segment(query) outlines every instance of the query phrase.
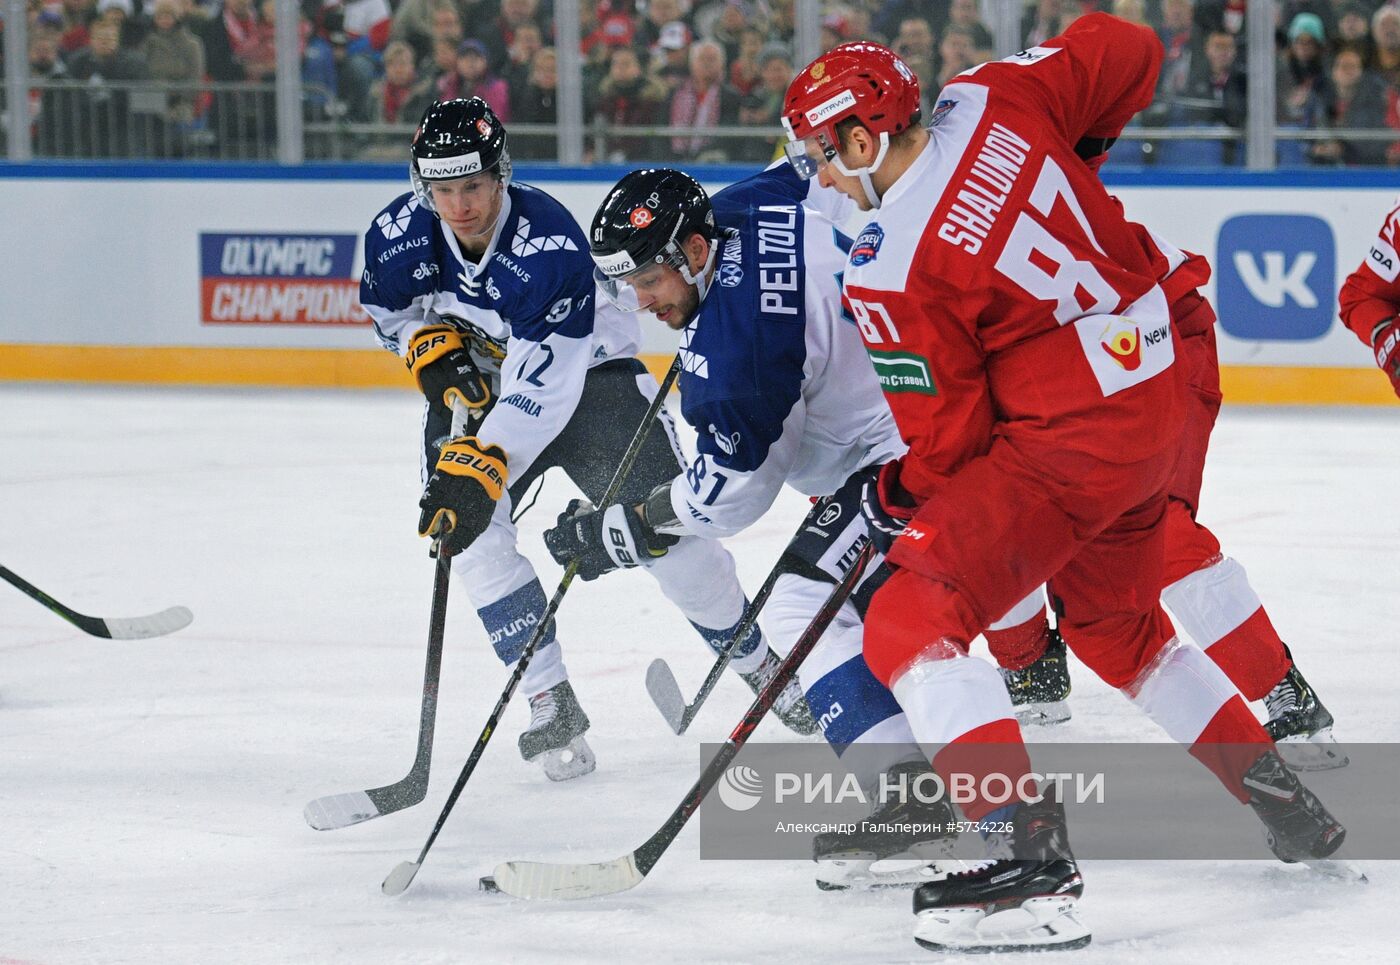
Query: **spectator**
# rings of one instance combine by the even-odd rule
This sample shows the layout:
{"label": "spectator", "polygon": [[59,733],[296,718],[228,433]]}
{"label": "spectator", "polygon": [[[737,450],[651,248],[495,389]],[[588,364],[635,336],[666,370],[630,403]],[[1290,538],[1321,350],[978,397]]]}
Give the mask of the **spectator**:
{"label": "spectator", "polygon": [[[625,126],[661,125],[666,121],[670,92],[659,80],[644,74],[638,52],[631,47],[619,47],[611,50],[608,73],[600,84],[598,100],[594,108],[594,117],[607,124]],[[616,162],[629,162],[662,157],[662,152],[655,140],[630,135],[609,138],[606,160]]]}
{"label": "spectator", "polygon": [[435,89],[443,78],[451,75],[455,70],[456,65],[457,49],[461,42],[456,44],[444,38],[434,41],[432,57],[420,67],[420,75],[431,82]]}
{"label": "spectator", "polygon": [[[511,92],[513,120],[517,123],[555,124],[557,120],[557,60],[555,48],[545,47],[536,51],[531,61],[527,82],[521,90]],[[511,134],[512,151],[524,159],[554,159],[558,157],[557,137],[547,134]]]}
{"label": "spectator", "polygon": [[155,0],[152,12],[152,28],[143,41],[141,51],[152,79],[170,82],[187,82],[187,87],[170,92],[165,119],[175,125],[188,125],[194,121],[198,85],[205,73],[205,54],[203,44],[179,19],[177,0]]}
{"label": "spectator", "polygon": [[[614,8],[604,0],[597,9],[597,23],[593,30],[584,35],[581,41],[581,51],[591,62],[596,57],[605,62],[610,62],[611,50],[620,47],[631,47],[637,32],[637,28],[633,18],[630,14]],[[581,10],[585,10],[589,7],[585,3]],[[604,74],[608,72],[609,67],[604,67]]]}
{"label": "spectator", "polygon": [[129,95],[125,89],[108,87],[104,82],[127,82],[143,80],[147,75],[145,64],[138,54],[119,48],[119,27],[112,20],[97,20],[88,27],[89,46],[73,54],[68,63],[68,74],[73,80],[93,82],[72,102],[75,109],[68,118],[76,135],[74,146],[78,156],[111,157],[131,156],[131,121],[129,113]]}
{"label": "spectator", "polygon": [[[515,42],[516,31],[528,23],[544,34],[542,23],[538,18],[538,0],[501,0],[499,17],[495,21],[494,29],[480,30],[477,35],[487,48],[490,70],[500,73],[507,67],[509,49]],[[502,117],[502,122],[507,122],[508,118]]]}
{"label": "spectator", "polygon": [[935,7],[946,10],[946,4],[936,4],[927,0],[865,0],[866,3],[878,8],[872,13],[872,22],[867,25],[871,39],[888,38],[892,39],[897,35],[900,25],[903,21],[912,17],[922,17],[932,25],[935,21]]}
{"label": "spectator", "polygon": [[[1334,128],[1380,129],[1386,127],[1387,97],[1385,84],[1377,75],[1364,70],[1362,52],[1355,48],[1341,48],[1334,57],[1331,70],[1331,85],[1322,93],[1324,112],[1321,126]],[[1339,139],[1315,142],[1310,146],[1309,155],[1314,164],[1381,165],[1386,163],[1389,144],[1382,141],[1351,141]]]}
{"label": "spectator", "polygon": [[690,76],[690,53],[692,38],[689,28],[682,21],[672,21],[664,26],[657,42],[658,58],[653,72],[667,87],[669,92],[674,93]]}
{"label": "spectator", "polygon": [[938,90],[938,61],[934,46],[934,36],[928,20],[922,17],[910,17],[900,22],[897,34],[892,43],[892,48],[906,63],[918,78],[925,117],[930,116],[927,109]]}
{"label": "spectator", "polygon": [[[357,46],[361,52],[355,53],[356,43],[345,29],[340,9],[331,9],[325,15],[325,35],[310,39],[302,63],[302,74],[307,87],[305,98],[308,106],[322,112],[324,118],[357,122],[369,121],[374,113],[370,92],[375,80],[376,70],[368,43],[364,41]],[[264,8],[269,24],[275,15],[275,0],[264,0]]]}
{"label": "spectator", "polygon": [[1238,128],[1244,125],[1247,108],[1246,72],[1238,60],[1238,50],[1234,35],[1222,28],[1214,30],[1207,36],[1203,49],[1203,56],[1194,63],[1184,96],[1185,103],[1181,112],[1174,120],[1190,124],[1216,125],[1221,124]]}
{"label": "spectator", "polygon": [[723,46],[727,62],[734,63],[741,57],[742,36],[752,17],[752,9],[747,0],[725,0],[711,31],[710,38]]}
{"label": "spectator", "polygon": [[1243,32],[1246,8],[1246,0],[1198,0],[1195,11],[1195,20],[1201,33],[1223,31],[1236,38],[1238,48],[1244,41]]}
{"label": "spectator", "polygon": [[[426,55],[419,54],[419,74],[425,77],[433,78],[452,71],[455,67],[455,51],[466,37],[462,16],[454,0],[434,0],[430,10],[429,24],[430,38]],[[446,44],[446,53],[441,47]]]}
{"label": "spectator", "polygon": [[1351,2],[1339,6],[1337,13],[1337,31],[1334,41],[1335,48],[1352,47],[1363,53],[1363,63],[1369,66],[1374,59],[1374,46],[1370,33],[1369,15],[1367,9],[1359,3]]}
{"label": "spectator", "polygon": [[775,41],[793,44],[795,28],[795,0],[770,0],[769,38]]}
{"label": "spectator", "polygon": [[977,53],[975,35],[969,28],[951,23],[945,28],[939,50],[940,63],[937,85],[933,91],[941,90],[952,78],[980,62]]}
{"label": "spectator", "polygon": [[971,32],[974,44],[975,56],[974,62],[981,62],[993,57],[995,49],[995,41],[991,32],[981,19],[977,0],[951,0],[949,11],[949,24],[965,28]]}
{"label": "spectator", "polygon": [[134,49],[145,34],[133,21],[133,0],[98,0],[96,8],[97,19],[110,22],[116,25],[119,31],[120,45],[126,49]]}
{"label": "spectator", "polygon": [[852,37],[849,31],[848,20],[842,7],[839,12],[833,12],[824,17],[821,23],[819,38],[819,51],[824,54]]}
{"label": "spectator", "polygon": [[680,0],[650,0],[646,8],[645,16],[637,29],[637,43],[656,53],[661,40],[663,29],[673,22],[682,21],[683,12]]}
{"label": "spectator", "polygon": [[1193,17],[1194,8],[1191,0],[1163,0],[1162,13],[1162,25],[1157,32],[1165,48],[1165,54],[1157,89],[1157,96],[1170,102],[1181,95],[1185,90],[1190,75],[1192,56],[1196,41]]}
{"label": "spectator", "polygon": [[544,46],[540,27],[534,23],[526,23],[515,29],[514,38],[507,52],[507,60],[501,74],[514,98],[516,90],[523,90],[528,83],[533,67],[534,56]]}
{"label": "spectator", "polygon": [[1393,6],[1383,6],[1374,13],[1371,24],[1371,32],[1375,47],[1374,68],[1392,90],[1391,98],[1395,100],[1395,91],[1400,89],[1400,8]]}
{"label": "spectator", "polygon": [[343,28],[348,37],[347,51],[351,55],[367,56],[373,59],[387,45],[392,24],[392,14],[388,0],[340,0],[343,20]]}
{"label": "spectator", "polygon": [[[36,153],[42,156],[55,156],[70,152],[63,150],[72,134],[63,126],[72,111],[65,111],[68,101],[76,92],[46,86],[42,88],[31,88],[29,92],[30,115]],[[67,78],[66,66],[59,55],[59,45],[63,23],[55,14],[55,23],[39,26],[31,32],[28,47],[29,77],[34,81],[57,81]]]}
{"label": "spectator", "polygon": [[386,45],[383,57],[384,77],[371,87],[372,121],[390,124],[417,123],[434,99],[434,90],[430,79],[420,79],[417,74],[414,49],[407,42],[395,40]]}
{"label": "spectator", "polygon": [[[738,119],[740,125],[771,128],[780,128],[782,107],[794,70],[791,58],[783,44],[770,44],[765,47],[759,57],[761,84],[741,100]],[[774,158],[779,144],[786,137],[776,136],[746,138],[735,153],[742,159],[765,162]]]}
{"label": "spectator", "polygon": [[265,42],[265,36],[252,0],[225,0],[220,14],[208,22],[203,40],[205,48],[207,70],[212,80],[220,82],[259,81],[272,75],[275,67],[275,49]]}
{"label": "spectator", "polygon": [[757,87],[760,81],[760,55],[764,47],[764,34],[756,28],[745,28],[741,33],[737,56],[732,61],[729,73],[729,83],[742,95],[747,95]]}
{"label": "spectator", "polygon": [[1313,13],[1299,13],[1292,19],[1287,34],[1289,44],[1288,53],[1279,65],[1277,85],[1278,106],[1277,119],[1279,123],[1309,128],[1317,126],[1321,118],[1325,90],[1328,84],[1322,53],[1325,42],[1324,28],[1320,19]]}
{"label": "spectator", "polygon": [[96,19],[96,0],[62,0],[61,8],[64,27],[59,43],[60,55],[66,56],[89,46],[90,39],[88,29],[91,22]]}
{"label": "spectator", "polygon": [[1062,33],[1060,10],[1060,0],[1037,0],[1034,10],[1023,16],[1022,29],[1022,48],[1038,46],[1048,39]]}
{"label": "spectator", "polygon": [[1146,14],[1146,8],[1144,0],[1114,0],[1112,11],[1114,16],[1132,23],[1144,26],[1150,26]]}
{"label": "spectator", "polygon": [[458,49],[454,71],[438,79],[437,86],[440,99],[468,98],[478,96],[485,100],[503,123],[509,123],[511,116],[509,94],[505,82],[490,72],[486,47],[480,40],[469,39],[462,42]]}
{"label": "spectator", "polygon": [[[670,122],[672,126],[701,131],[718,126],[736,124],[738,109],[738,94],[723,81],[726,75],[723,49],[715,42],[702,40],[691,47],[689,54],[690,73],[688,79],[671,95]],[[672,149],[677,158],[687,160],[727,159],[725,148],[717,144],[714,139],[701,136],[685,136],[672,138]]]}
{"label": "spectator", "polygon": [[430,55],[434,37],[433,20],[435,9],[441,3],[446,2],[456,12],[454,0],[400,0],[393,15],[390,28],[390,39],[402,41],[410,44],[415,53],[415,58],[418,62]]}

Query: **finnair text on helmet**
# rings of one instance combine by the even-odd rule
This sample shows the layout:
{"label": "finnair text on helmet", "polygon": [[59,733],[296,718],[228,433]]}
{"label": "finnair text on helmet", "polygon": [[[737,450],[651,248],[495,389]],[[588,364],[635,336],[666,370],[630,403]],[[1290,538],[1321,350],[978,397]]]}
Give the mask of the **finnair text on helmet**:
{"label": "finnair text on helmet", "polygon": [[849,90],[845,90],[814,108],[807,111],[805,115],[809,124],[815,127],[821,124],[826,120],[845,110],[856,106],[856,100],[854,94]]}
{"label": "finnair text on helmet", "polygon": [[419,159],[417,163],[421,177],[431,179],[442,179],[460,177],[478,173],[482,170],[480,152],[471,152],[457,157],[434,159]]}
{"label": "finnair text on helmet", "polygon": [[595,255],[594,259],[599,268],[607,275],[614,276],[625,274],[635,270],[637,266],[627,251],[620,251],[610,255]]}

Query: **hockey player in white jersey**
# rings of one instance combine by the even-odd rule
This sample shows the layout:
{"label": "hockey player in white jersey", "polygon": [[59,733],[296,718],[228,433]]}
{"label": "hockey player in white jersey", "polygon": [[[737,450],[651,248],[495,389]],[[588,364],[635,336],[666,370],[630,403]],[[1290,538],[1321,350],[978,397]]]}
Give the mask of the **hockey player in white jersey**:
{"label": "hockey player in white jersey", "polygon": [[[697,181],[680,171],[661,169],[630,173],[611,190],[593,220],[589,242],[605,294],[630,311],[648,311],[682,335],[681,409],[698,434],[697,452],[684,475],[657,487],[644,499],[600,513],[575,505],[545,537],[558,562],[580,557],[596,572],[628,566],[677,536],[697,536],[712,541],[739,533],[767,513],[784,483],[811,497],[828,497],[827,508],[792,541],[763,617],[771,642],[784,651],[798,638],[869,537],[857,503],[866,470],[906,451],[861,342],[840,301],[840,276],[850,241],[806,203],[808,187],[784,164],[749,177],[709,198]],[[928,771],[897,702],[869,671],[861,654],[864,604],[881,579],[877,561],[798,674],[809,705],[838,756],[854,745],[853,770],[868,788],[886,771],[898,782]],[[881,874],[872,864],[899,855],[937,856],[942,835],[822,835],[815,841],[819,887],[836,888],[917,880],[926,862]],[[929,804],[895,804],[873,821],[944,824],[953,813],[928,814]],[[604,514],[641,549],[622,558],[612,551],[612,542],[598,537]],[[752,656],[734,659],[742,667],[752,664]]]}
{"label": "hockey player in white jersey", "polygon": [[[566,208],[541,191],[513,182],[505,128],[484,101],[474,98],[434,103],[426,112],[411,145],[412,192],[399,196],[377,215],[366,234],[361,299],[382,345],[401,354],[425,395],[424,491],[419,529],[424,535],[445,524],[452,529],[443,541],[502,662],[514,665],[547,605],[543,588],[528,560],[518,551],[511,507],[546,469],[559,465],[592,500],[600,498],[658,386],[635,356],[641,335],[635,318],[598,302],[585,238]],[[518,742],[523,758],[540,761],[550,779],[562,780],[592,771],[595,759],[583,735],[590,724],[569,684],[555,627],[549,626],[520,683],[531,704],[531,723]],[[713,648],[727,644],[746,604],[730,555],[711,540],[673,539],[654,547],[655,559],[649,573]],[[653,429],[620,495],[637,499],[680,473],[679,452],[669,423]],[[751,686],[760,687],[777,662],[756,632],[740,646],[752,662]],[[808,734],[816,728],[795,686],[782,706],[790,726]],[[469,424],[453,432],[453,405],[471,410]]]}

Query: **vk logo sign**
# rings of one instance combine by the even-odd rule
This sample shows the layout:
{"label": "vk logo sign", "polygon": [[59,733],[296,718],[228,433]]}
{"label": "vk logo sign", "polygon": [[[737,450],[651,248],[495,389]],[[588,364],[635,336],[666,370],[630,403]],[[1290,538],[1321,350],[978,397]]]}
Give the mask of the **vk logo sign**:
{"label": "vk logo sign", "polygon": [[1218,273],[1217,304],[1222,328],[1236,338],[1265,340],[1307,340],[1323,337],[1334,323],[1336,294],[1334,238],[1328,223],[1311,215],[1263,215],[1234,216],[1221,225],[1216,263]]}

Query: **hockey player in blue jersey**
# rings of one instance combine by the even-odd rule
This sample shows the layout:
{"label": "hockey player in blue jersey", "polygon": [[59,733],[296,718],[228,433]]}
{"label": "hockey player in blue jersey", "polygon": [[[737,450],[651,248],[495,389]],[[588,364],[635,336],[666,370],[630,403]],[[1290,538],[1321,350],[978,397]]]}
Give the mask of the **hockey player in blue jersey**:
{"label": "hockey player in blue jersey", "polygon": [[[830,198],[808,199],[809,186],[782,164],[748,178],[710,197],[688,174],[666,169],[633,172],[615,185],[596,214],[589,238],[601,285],[608,298],[631,311],[647,311],[682,335],[683,370],[680,379],[682,415],[697,431],[697,453],[684,475],[655,488],[645,499],[618,508],[643,549],[686,534],[714,540],[741,532],[767,512],[784,483],[809,496],[830,497],[827,509],[794,540],[763,615],[770,641],[784,651],[797,639],[869,536],[858,503],[868,470],[903,454],[905,448],[857,331],[841,310],[840,281],[849,242],[815,209]],[[875,565],[798,673],[809,705],[838,756],[854,745],[858,750],[845,758],[865,786],[876,787],[883,772],[906,782],[928,770],[898,703],[867,669],[862,654],[863,606],[882,578]],[[829,888],[900,883],[927,873],[921,866],[882,874],[871,865],[899,854],[943,852],[942,835],[820,835],[815,843],[818,885]],[[546,538],[557,561],[580,556],[598,571],[628,564],[608,557],[606,541],[579,537],[597,531],[589,506],[572,506]],[[912,802],[892,805],[871,821],[925,825],[952,820],[952,813]]]}
{"label": "hockey player in blue jersey", "polygon": [[[382,345],[401,355],[426,397],[420,534],[451,527],[443,541],[502,662],[515,663],[546,606],[545,593],[529,561],[518,551],[511,507],[547,468],[561,466],[590,500],[600,498],[658,386],[635,356],[641,335],[636,319],[598,301],[586,239],[568,211],[545,192],[512,182],[506,130],[484,101],[474,98],[431,104],[413,139],[410,168],[414,191],[399,196],[376,216],[365,236],[365,265],[360,297]],[[523,758],[540,761],[550,779],[564,780],[593,770],[595,759],[583,735],[590,724],[569,684],[556,631],[551,625],[520,682],[531,707],[531,722],[518,741]],[[711,540],[670,537],[651,546],[649,573],[713,648],[726,644],[746,604],[730,555]],[[671,425],[652,430],[621,494],[637,500],[679,474],[681,465]],[[750,656],[749,686],[761,686],[776,668],[776,658],[756,633],[740,645]],[[777,708],[787,724],[800,732],[815,732],[815,725],[794,685]],[[454,412],[471,412],[464,425],[453,425]]]}

